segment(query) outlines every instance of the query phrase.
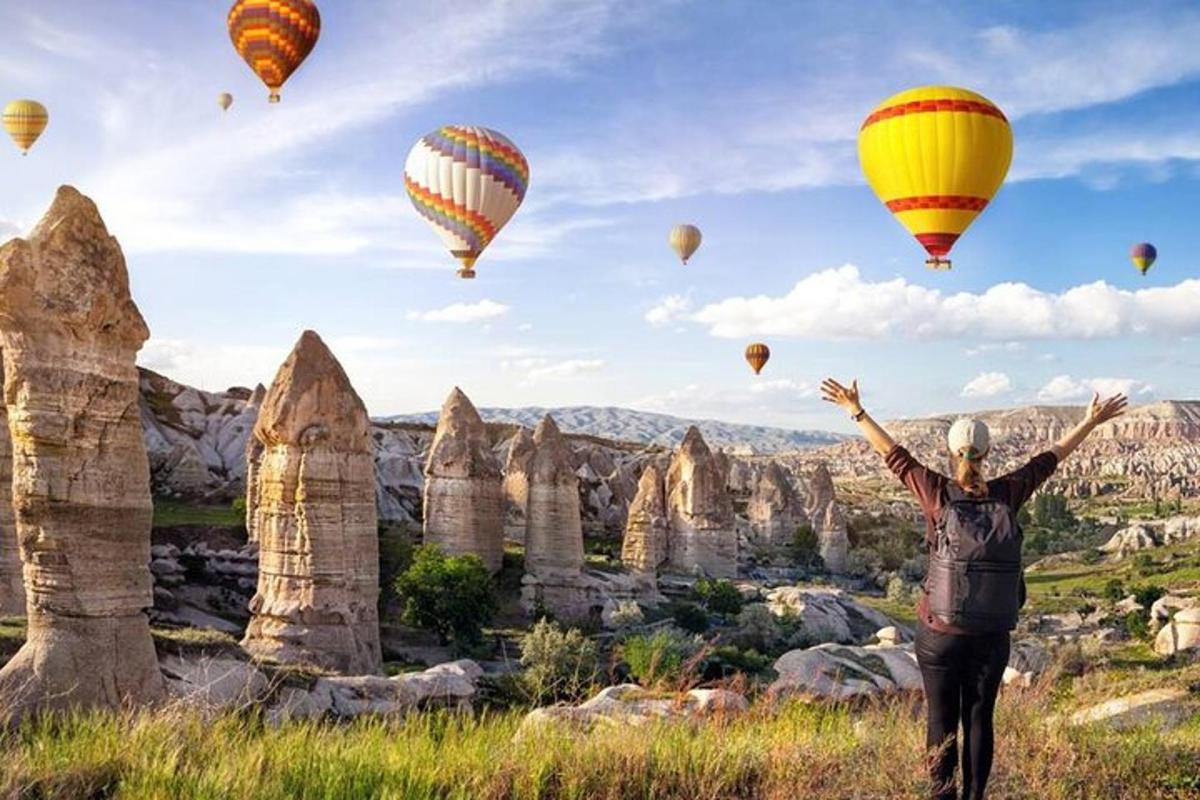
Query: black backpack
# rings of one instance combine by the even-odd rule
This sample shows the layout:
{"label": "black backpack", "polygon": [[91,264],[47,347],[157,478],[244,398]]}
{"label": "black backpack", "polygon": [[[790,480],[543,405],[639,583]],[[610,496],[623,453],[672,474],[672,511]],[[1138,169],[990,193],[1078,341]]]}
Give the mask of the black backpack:
{"label": "black backpack", "polygon": [[1014,511],[1008,504],[989,497],[971,498],[956,483],[947,485],[947,497],[937,524],[935,540],[931,549],[925,590],[928,596],[930,612],[939,620],[974,633],[1009,632],[1016,627],[1018,612],[1026,597],[1021,563],[1022,533]]}

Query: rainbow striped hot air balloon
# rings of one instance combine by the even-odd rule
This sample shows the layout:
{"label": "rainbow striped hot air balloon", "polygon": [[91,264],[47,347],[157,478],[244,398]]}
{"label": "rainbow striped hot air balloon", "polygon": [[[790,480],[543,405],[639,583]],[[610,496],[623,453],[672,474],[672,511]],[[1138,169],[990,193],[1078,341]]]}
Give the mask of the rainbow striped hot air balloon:
{"label": "rainbow striped hot air balloon", "polygon": [[529,165],[520,150],[505,136],[488,128],[468,126],[444,126],[420,139],[409,153],[405,169],[405,185],[414,206],[440,236],[452,255],[463,264],[458,273],[461,278],[475,278],[475,262],[498,233],[517,211],[525,196],[530,176]]}
{"label": "rainbow striped hot air balloon", "polygon": [[20,99],[8,103],[3,110],[3,126],[13,140],[21,150],[23,155],[27,155],[29,150],[45,130],[49,120],[48,112],[42,104],[34,100]]}
{"label": "rainbow striped hot air balloon", "polygon": [[1154,263],[1157,257],[1157,252],[1155,247],[1151,243],[1143,242],[1134,245],[1131,250],[1130,257],[1133,263],[1143,276],[1147,274],[1150,268]]}
{"label": "rainbow striped hot air balloon", "polygon": [[986,206],[1003,183],[1012,158],[1013,143],[1011,128],[1002,111],[986,97],[965,89],[941,86],[909,89],[885,100],[868,115],[861,128],[858,141],[860,162],[867,179],[877,196],[928,252],[927,266],[945,270],[951,266],[947,257],[953,245]]}
{"label": "rainbow striped hot air balloon", "polygon": [[270,90],[269,102],[279,102],[281,88],[314,49],[320,34],[321,20],[318,8],[312,0],[236,0],[229,11],[227,22],[230,37],[236,50]]}

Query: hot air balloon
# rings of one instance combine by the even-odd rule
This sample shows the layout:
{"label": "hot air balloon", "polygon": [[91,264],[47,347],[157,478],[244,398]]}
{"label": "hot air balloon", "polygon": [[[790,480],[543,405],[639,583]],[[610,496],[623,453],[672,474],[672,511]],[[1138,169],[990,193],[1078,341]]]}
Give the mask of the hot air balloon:
{"label": "hot air balloon", "polygon": [[21,99],[10,102],[3,110],[3,124],[6,131],[21,150],[23,155],[27,155],[29,150],[47,127],[49,118],[46,108],[36,100]]}
{"label": "hot air balloon", "polygon": [[1134,245],[1131,250],[1130,256],[1133,263],[1144,277],[1155,262],[1157,255],[1156,248],[1150,243],[1143,242]]}
{"label": "hot air balloon", "polygon": [[672,228],[669,237],[670,246],[675,250],[684,265],[688,263],[689,258],[694,254],[701,244],[702,236],[700,229],[690,224],[681,224]]}
{"label": "hot air balloon", "polygon": [[885,100],[871,112],[860,128],[858,144],[860,162],[867,180],[877,196],[928,252],[927,266],[936,269],[950,269],[948,255],[953,245],[986,206],[1002,184],[1012,159],[1012,132],[1004,113],[987,98],[966,89],[940,86],[909,89]]}
{"label": "hot air balloon", "polygon": [[319,11],[313,0],[236,0],[229,11],[227,23],[230,36],[236,50],[270,90],[269,102],[279,102],[281,87],[311,53],[319,38],[321,23]]}
{"label": "hot air balloon", "polygon": [[756,375],[761,373],[761,371],[770,359],[770,349],[766,344],[760,343],[753,343],[746,348],[745,355],[745,359],[753,369]]}
{"label": "hot air balloon", "polygon": [[232,106],[234,99],[230,93],[226,92],[222,92],[218,97],[218,103],[223,111],[227,111]]}
{"label": "hot air balloon", "polygon": [[419,139],[410,152],[405,167],[405,185],[414,206],[440,236],[452,255],[463,264],[458,273],[461,278],[475,278],[475,261],[515,213],[525,197],[529,179],[529,166],[522,152],[505,136],[488,128],[469,126],[445,126]]}

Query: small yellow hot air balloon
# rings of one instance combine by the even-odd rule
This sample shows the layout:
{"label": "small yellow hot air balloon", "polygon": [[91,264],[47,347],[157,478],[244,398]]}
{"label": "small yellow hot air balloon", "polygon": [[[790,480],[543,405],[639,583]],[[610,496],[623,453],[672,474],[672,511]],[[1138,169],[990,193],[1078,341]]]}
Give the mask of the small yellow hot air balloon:
{"label": "small yellow hot air balloon", "polygon": [[687,265],[689,259],[698,249],[702,240],[702,235],[699,228],[690,224],[681,224],[672,228],[669,237],[669,244],[679,256],[683,264]]}
{"label": "small yellow hot air balloon", "polygon": [[769,347],[765,344],[761,343],[752,343],[746,349],[745,354],[745,358],[752,368],[756,375],[760,373],[769,360],[771,355]]}
{"label": "small yellow hot air balloon", "polygon": [[36,100],[21,99],[10,102],[3,110],[3,126],[20,149],[23,155],[27,155],[29,150],[47,127],[49,118],[46,108]]}
{"label": "small yellow hot air balloon", "polygon": [[311,0],[235,0],[228,14],[227,24],[230,37],[236,50],[269,89],[269,99],[271,103],[279,102],[281,87],[305,60],[314,48],[320,35],[321,20],[317,5]]}
{"label": "small yellow hot air balloon", "polygon": [[233,95],[228,92],[221,92],[218,97],[218,104],[223,111],[228,111],[234,101]]}
{"label": "small yellow hot air balloon", "polygon": [[871,112],[860,129],[858,144],[860,162],[868,182],[878,197],[928,252],[927,267],[946,270],[952,266],[947,256],[955,242],[982,211],[1002,185],[1012,159],[1013,143],[1011,127],[1002,111],[986,97],[965,89],[942,86],[929,86],[907,90],[885,100]]}

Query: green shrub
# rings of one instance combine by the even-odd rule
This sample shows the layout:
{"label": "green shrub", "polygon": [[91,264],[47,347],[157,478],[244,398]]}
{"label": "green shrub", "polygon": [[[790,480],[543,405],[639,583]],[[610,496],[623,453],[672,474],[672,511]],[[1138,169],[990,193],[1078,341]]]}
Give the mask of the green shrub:
{"label": "green shrub", "polygon": [[774,652],[784,639],[779,619],[764,603],[753,603],[745,606],[736,618],[736,628],[731,638],[741,647],[762,652]]}
{"label": "green shrub", "polygon": [[678,683],[684,678],[690,667],[694,669],[693,658],[699,650],[697,638],[675,628],[663,628],[652,634],[641,634],[629,637],[619,647],[619,655],[632,677],[643,686],[652,686],[664,683]]}
{"label": "green shrub", "polygon": [[772,659],[752,649],[742,650],[732,645],[721,645],[713,648],[704,655],[700,665],[700,675],[705,680],[718,680],[740,674],[755,676],[765,673],[771,667]]}
{"label": "green shrub", "polygon": [[1066,497],[1060,494],[1041,492],[1034,500],[1034,506],[1032,514],[1033,522],[1040,527],[1061,530],[1076,526],[1076,519],[1069,509]]}
{"label": "green shrub", "polygon": [[1102,590],[1102,596],[1107,600],[1111,602],[1118,602],[1126,596],[1125,588],[1122,581],[1114,578],[1107,581]]}
{"label": "green shrub", "polygon": [[1137,602],[1145,608],[1148,616],[1150,607],[1159,599],[1166,594],[1165,590],[1161,587],[1156,585],[1142,585],[1133,588],[1132,592]]}
{"label": "green shrub", "polygon": [[424,545],[414,552],[412,565],[395,580],[396,594],[404,605],[403,615],[405,622],[435,632],[443,644],[453,643],[460,649],[477,645],[482,641],[482,627],[491,622],[497,605],[491,577],[482,560],[474,554],[446,557],[436,546]]}
{"label": "green shrub", "polygon": [[823,568],[823,561],[819,552],[819,539],[811,525],[801,525],[796,529],[790,548],[792,558],[798,566],[805,568]]}
{"label": "green shrub", "polygon": [[741,594],[733,583],[727,580],[712,580],[703,577],[696,583],[695,592],[708,611],[725,616],[731,616],[739,613],[743,605],[743,600]]}
{"label": "green shrub", "polygon": [[690,603],[679,603],[673,610],[672,615],[675,622],[680,628],[691,633],[702,633],[709,629],[709,620],[708,613],[700,606]]}
{"label": "green shrub", "polygon": [[380,603],[381,608],[385,608],[398,599],[395,590],[396,579],[412,564],[413,549],[410,531],[406,527],[379,526],[379,563],[381,592]]}
{"label": "green shrub", "polygon": [[522,641],[522,653],[520,662],[524,669],[522,681],[531,702],[540,705],[562,701],[577,701],[586,696],[599,678],[598,656],[596,644],[577,629],[564,630],[555,622],[544,620],[538,622]]}
{"label": "green shrub", "polygon": [[234,512],[244,517],[247,512],[247,501],[245,495],[239,496],[233,499],[231,503],[231,507]]}
{"label": "green shrub", "polygon": [[1128,613],[1122,618],[1121,623],[1124,628],[1132,638],[1141,639],[1148,639],[1150,634],[1147,616],[1145,613],[1135,610]]}

